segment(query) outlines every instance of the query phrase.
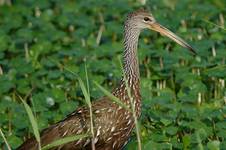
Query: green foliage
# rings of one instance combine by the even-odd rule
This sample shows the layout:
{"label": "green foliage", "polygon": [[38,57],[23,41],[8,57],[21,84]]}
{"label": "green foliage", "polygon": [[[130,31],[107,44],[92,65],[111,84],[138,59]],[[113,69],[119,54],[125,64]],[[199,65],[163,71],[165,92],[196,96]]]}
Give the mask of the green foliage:
{"label": "green foliage", "polygon": [[[63,0],[21,0],[13,1],[11,6],[4,5],[0,6],[0,69],[3,73],[0,77],[0,126],[11,147],[15,148],[21,144],[24,138],[32,133],[32,128],[22,103],[16,95],[17,93],[26,99],[26,103],[31,107],[33,113],[37,119],[39,130],[62,119],[69,113],[84,104],[84,96],[77,78],[72,74],[65,70],[63,66],[76,73],[85,81],[86,73],[84,69],[86,63],[90,85],[89,97],[94,100],[103,95],[102,91],[95,85],[94,81],[109,91],[116,86],[122,75],[121,69],[117,57],[122,54],[123,22],[127,13],[142,6],[137,0],[81,0],[75,1]],[[142,145],[144,150],[157,149],[207,149],[212,150],[225,149],[226,145],[226,108],[225,104],[226,90],[225,86],[226,72],[225,58],[226,54],[225,47],[226,43],[225,28],[225,11],[226,3],[222,0],[210,0],[206,1],[196,0],[186,0],[182,1],[176,0],[147,0],[146,7],[151,10],[157,21],[173,31],[193,46],[199,55],[195,58],[187,51],[170,40],[154,32],[143,31],[139,43],[139,57],[141,77],[142,111],[142,115],[140,119],[141,137]],[[134,133],[126,149],[132,150],[137,147],[137,140]],[[4,141],[0,137],[0,148],[5,149]],[[99,43],[96,37],[102,32]],[[100,26],[105,27],[102,31]]]}

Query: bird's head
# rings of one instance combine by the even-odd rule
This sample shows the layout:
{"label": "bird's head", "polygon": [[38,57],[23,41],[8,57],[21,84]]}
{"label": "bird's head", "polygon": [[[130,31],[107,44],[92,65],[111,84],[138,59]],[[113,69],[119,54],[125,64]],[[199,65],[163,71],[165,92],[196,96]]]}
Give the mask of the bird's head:
{"label": "bird's head", "polygon": [[158,23],[155,19],[152,14],[147,11],[143,9],[140,9],[136,11],[131,13],[127,16],[126,25],[128,25],[133,28],[135,28],[139,30],[146,29],[151,29],[151,30],[159,32],[161,35],[166,36],[173,40],[180,45],[188,49],[195,54],[196,54],[195,50],[187,43],[182,39],[178,36],[169,30],[165,27]]}

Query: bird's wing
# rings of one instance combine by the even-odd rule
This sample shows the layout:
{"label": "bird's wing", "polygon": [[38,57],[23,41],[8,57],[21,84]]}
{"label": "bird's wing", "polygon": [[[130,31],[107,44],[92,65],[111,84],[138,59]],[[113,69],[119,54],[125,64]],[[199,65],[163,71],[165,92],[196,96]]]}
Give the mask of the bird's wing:
{"label": "bird's wing", "polygon": [[[106,97],[102,97],[102,98],[92,103],[92,110],[94,130],[96,146],[101,146],[105,144],[111,134],[118,132],[114,129],[119,129],[119,126],[124,126],[121,124],[125,123],[123,118],[120,118],[125,115],[123,109],[119,112],[119,106],[111,101]],[[83,134],[91,133],[90,128],[90,115],[89,108],[85,107],[80,107],[75,111],[70,114],[63,120],[45,129],[41,133],[41,145],[44,146],[54,141],[64,137]],[[91,141],[89,136],[88,138],[80,139],[57,147],[58,150],[69,149],[73,149],[75,150],[84,148],[89,149]],[[20,146],[17,150],[38,150],[38,144],[35,138],[33,137]]]}

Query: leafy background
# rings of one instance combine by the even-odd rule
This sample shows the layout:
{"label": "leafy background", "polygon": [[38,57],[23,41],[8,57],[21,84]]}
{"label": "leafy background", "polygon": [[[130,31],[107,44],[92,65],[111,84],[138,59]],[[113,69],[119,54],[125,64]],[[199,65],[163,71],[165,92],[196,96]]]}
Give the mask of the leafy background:
{"label": "leafy background", "polygon": [[[37,118],[40,130],[60,120],[81,105],[84,105],[84,99],[76,77],[67,71],[63,69],[62,65],[75,72],[83,78],[85,75],[84,66],[87,65],[90,84],[90,89],[93,100],[103,95],[92,82],[95,81],[110,90],[116,86],[122,74],[118,57],[122,55],[122,43],[123,21],[127,13],[141,7],[141,2],[133,0],[79,0],[75,1],[71,0],[21,0],[19,1],[12,1],[10,6],[6,4],[0,5],[0,126],[11,147],[15,148],[21,144],[25,138],[32,135],[32,130],[25,110],[17,95],[21,95],[31,107]],[[197,49],[198,57],[194,57],[188,52],[170,40],[154,32],[144,31],[139,42],[139,59],[141,76],[142,106],[142,116],[140,122],[143,149],[201,149],[208,149],[213,150],[226,149],[226,91],[225,87],[226,71],[225,67],[226,51],[225,21],[226,13],[226,0],[220,0],[161,0],[148,0],[145,7],[152,11],[158,21],[182,37]],[[136,149],[137,141],[134,135],[125,149],[131,150]],[[1,136],[0,145],[2,149],[6,149]]]}

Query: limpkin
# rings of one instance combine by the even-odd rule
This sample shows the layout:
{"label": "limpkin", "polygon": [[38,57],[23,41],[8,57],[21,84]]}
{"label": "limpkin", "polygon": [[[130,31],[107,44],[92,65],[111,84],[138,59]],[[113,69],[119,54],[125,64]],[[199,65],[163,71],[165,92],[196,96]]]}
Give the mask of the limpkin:
{"label": "limpkin", "polygon": [[[119,86],[112,91],[112,94],[120,99],[125,104],[129,107],[131,106],[127,89],[126,86],[125,77],[131,92],[132,98],[134,99],[135,113],[138,118],[141,113],[141,104],[140,85],[139,65],[137,55],[138,39],[142,30],[147,28],[158,32],[172,39],[177,43],[195,53],[192,47],[183,40],[170,31],[168,29],[157,23],[152,14],[143,9],[140,9],[129,14],[126,19],[124,26],[124,49],[123,66],[125,78],[120,81]],[[94,118],[94,132],[95,136],[94,141],[96,150],[120,150],[125,146],[135,125],[134,122],[134,118],[131,112],[124,108],[113,102],[107,97],[103,97],[92,103],[92,107]],[[60,138],[74,135],[87,133],[90,132],[90,115],[88,107],[80,107],[61,121],[49,127],[41,132],[41,144],[44,146]],[[70,150],[91,149],[91,138],[85,138],[53,148],[59,150]],[[17,150],[38,150],[38,144],[33,137],[21,145]]]}

